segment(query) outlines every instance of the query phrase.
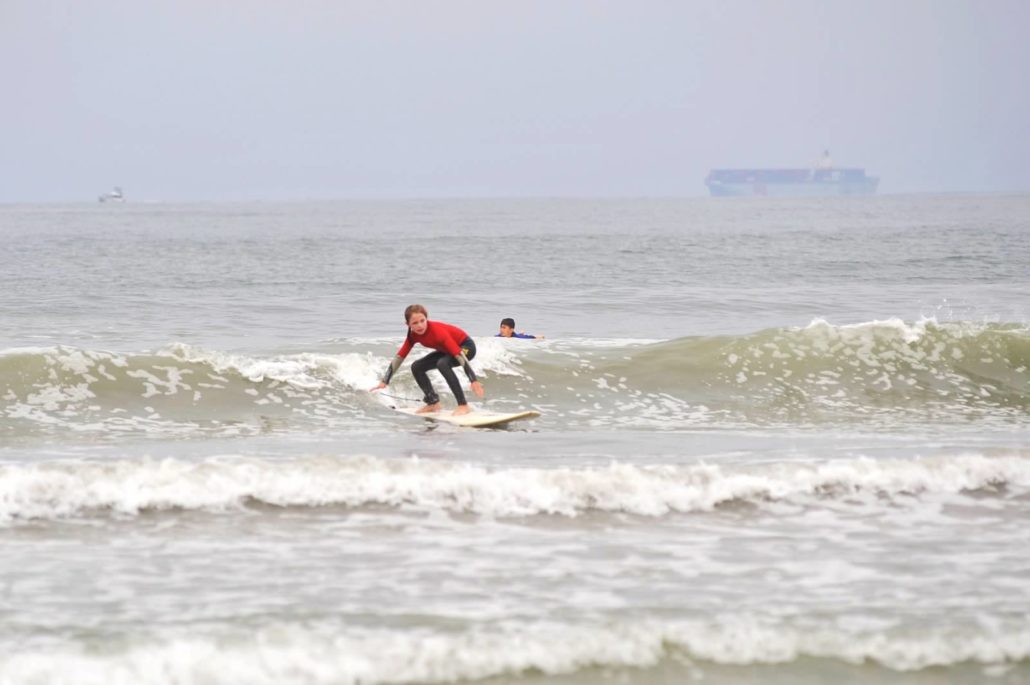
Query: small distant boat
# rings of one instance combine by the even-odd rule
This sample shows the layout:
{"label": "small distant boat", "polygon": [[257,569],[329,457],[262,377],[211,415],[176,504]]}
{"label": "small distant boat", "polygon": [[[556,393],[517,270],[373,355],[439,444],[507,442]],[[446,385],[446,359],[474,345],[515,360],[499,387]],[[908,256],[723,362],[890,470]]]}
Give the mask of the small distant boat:
{"label": "small distant boat", "polygon": [[102,203],[109,202],[121,203],[126,201],[121,187],[116,186],[109,192],[98,196],[98,201]]}
{"label": "small distant boat", "polygon": [[827,150],[821,159],[811,168],[751,169],[712,169],[704,181],[712,196],[797,196],[801,197],[851,195],[870,195],[876,192],[880,178],[868,176],[863,168],[838,168],[833,165]]}

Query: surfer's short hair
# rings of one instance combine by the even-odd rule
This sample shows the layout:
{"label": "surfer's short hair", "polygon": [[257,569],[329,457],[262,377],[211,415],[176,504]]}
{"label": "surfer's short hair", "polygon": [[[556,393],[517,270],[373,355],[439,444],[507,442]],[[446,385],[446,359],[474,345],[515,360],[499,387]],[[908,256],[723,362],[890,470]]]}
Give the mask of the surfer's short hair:
{"label": "surfer's short hair", "polygon": [[407,307],[404,312],[405,323],[409,322],[413,314],[418,313],[422,314],[428,318],[428,313],[426,309],[423,305],[419,304],[412,304]]}
{"label": "surfer's short hair", "polygon": [[513,318],[502,318],[500,325],[509,327],[513,329],[515,328],[515,322]]}

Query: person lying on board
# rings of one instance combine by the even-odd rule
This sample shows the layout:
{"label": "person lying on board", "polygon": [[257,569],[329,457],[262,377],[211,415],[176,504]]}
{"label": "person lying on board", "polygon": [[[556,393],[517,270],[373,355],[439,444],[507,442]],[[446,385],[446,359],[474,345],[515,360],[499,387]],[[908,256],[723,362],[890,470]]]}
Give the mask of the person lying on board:
{"label": "person lying on board", "polygon": [[538,336],[527,334],[524,332],[515,332],[515,322],[513,318],[505,318],[501,320],[499,333],[494,336],[496,337],[530,339],[544,339],[544,336]]}
{"label": "person lying on board", "polygon": [[462,366],[471,384],[472,389],[479,398],[484,397],[485,392],[469,362],[476,354],[475,342],[460,328],[440,321],[430,321],[425,307],[419,304],[412,304],[405,309],[404,315],[408,330],[407,336],[378,385],[371,389],[372,392],[386,388],[393,376],[416,343],[435,350],[413,363],[411,369],[417,383],[424,393],[425,406],[416,413],[429,413],[441,410],[440,401],[428,376],[428,371],[435,367],[445,379],[458,404],[452,415],[458,416],[470,412],[464,393],[452,368]]}

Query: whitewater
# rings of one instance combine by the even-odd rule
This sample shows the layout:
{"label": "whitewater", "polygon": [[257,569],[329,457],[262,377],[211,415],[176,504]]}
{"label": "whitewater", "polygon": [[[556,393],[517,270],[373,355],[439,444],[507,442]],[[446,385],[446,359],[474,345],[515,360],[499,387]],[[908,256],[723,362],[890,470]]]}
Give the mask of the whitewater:
{"label": "whitewater", "polygon": [[[406,683],[631,683],[1027,682],[1030,668],[1030,196],[956,195],[776,200],[464,200],[220,205],[0,206],[0,304],[0,660],[0,683]],[[414,301],[473,335],[489,410],[537,409],[541,417],[501,429],[477,430],[424,422],[392,410],[421,402],[408,360],[385,393],[370,393],[404,337],[403,308]],[[540,340],[508,340],[493,336],[506,316]]]}

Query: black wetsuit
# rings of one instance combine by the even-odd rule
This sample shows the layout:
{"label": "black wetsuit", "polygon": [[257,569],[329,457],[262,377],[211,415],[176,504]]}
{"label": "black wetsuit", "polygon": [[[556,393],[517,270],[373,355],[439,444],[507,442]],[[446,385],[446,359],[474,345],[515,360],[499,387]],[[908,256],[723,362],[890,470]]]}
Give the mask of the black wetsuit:
{"label": "black wetsuit", "polygon": [[[461,364],[458,358],[444,352],[435,351],[412,363],[411,369],[417,383],[424,393],[424,400],[426,404],[435,404],[440,401],[428,376],[428,371],[435,368],[441,373],[455,397],[459,406],[467,403],[461,386],[453,369]],[[470,338],[466,338],[460,345],[466,361],[474,358],[476,354],[476,347],[474,341]],[[476,380],[473,374],[469,374],[467,365],[463,365],[471,383]]]}
{"label": "black wetsuit", "polygon": [[414,345],[419,344],[435,350],[412,364],[412,371],[417,383],[424,393],[424,401],[428,404],[435,404],[440,401],[426,373],[433,368],[438,369],[447,382],[459,405],[467,404],[463,391],[453,369],[460,364],[471,382],[478,380],[469,362],[476,354],[475,342],[460,328],[441,322],[433,321],[428,323],[425,331],[421,336],[409,331],[407,338],[388,368],[382,382],[388,385],[392,377]]}

